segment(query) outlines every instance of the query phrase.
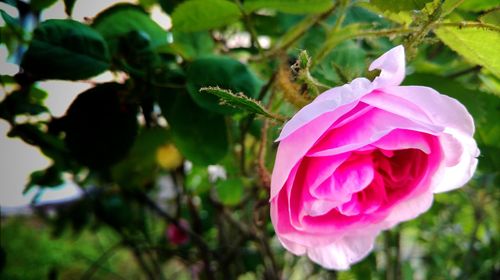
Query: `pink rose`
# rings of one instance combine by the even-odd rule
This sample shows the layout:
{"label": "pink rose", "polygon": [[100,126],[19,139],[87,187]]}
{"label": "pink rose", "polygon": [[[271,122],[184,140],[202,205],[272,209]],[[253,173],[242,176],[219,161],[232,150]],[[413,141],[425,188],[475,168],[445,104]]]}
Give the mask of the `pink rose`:
{"label": "pink rose", "polygon": [[348,269],[351,264],[361,260],[372,250],[376,236],[383,230],[391,228],[400,222],[414,218],[431,207],[434,193],[444,192],[463,186],[472,176],[476,168],[479,151],[473,138],[474,128],[473,120],[465,107],[456,100],[427,87],[417,86],[399,86],[405,75],[404,47],[398,45],[371,63],[370,70],[381,69],[380,75],[372,82],[364,78],[358,78],[348,84],[328,90],[298,112],[284,127],[278,139],[279,143],[271,185],[271,217],[277,236],[285,248],[296,255],[307,255],[311,260],[329,269]]}

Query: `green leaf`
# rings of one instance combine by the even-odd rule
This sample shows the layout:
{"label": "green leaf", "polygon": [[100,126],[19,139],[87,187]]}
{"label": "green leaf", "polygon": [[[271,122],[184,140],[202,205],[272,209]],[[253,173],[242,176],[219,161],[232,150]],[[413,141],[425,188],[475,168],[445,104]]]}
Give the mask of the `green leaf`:
{"label": "green leaf", "polygon": [[500,32],[483,28],[469,27],[465,28],[453,27],[440,27],[433,32],[448,46],[472,63],[484,66],[496,76],[500,78],[500,57],[498,54],[498,46],[500,46]]}
{"label": "green leaf", "polygon": [[70,106],[64,118],[64,130],[66,134],[65,141],[67,146],[75,158],[83,164],[96,169],[104,169],[115,163],[124,157],[130,149],[134,141],[138,129],[137,114],[138,110],[136,106],[125,103],[122,99],[126,93],[126,89],[123,85],[115,83],[101,84],[82,93],[76,98]]}
{"label": "green leaf", "polygon": [[497,8],[484,14],[479,18],[481,22],[498,26],[500,26],[500,7],[498,8]]}
{"label": "green leaf", "polygon": [[109,42],[111,50],[116,51],[119,38],[126,35],[131,32],[134,31],[146,34],[149,38],[153,47],[157,47],[167,43],[167,32],[160,27],[157,23],[153,21],[150,17],[141,7],[134,5],[124,3],[126,4],[118,4],[109,8],[97,15],[92,24],[92,27],[96,29]]}
{"label": "green leaf", "polygon": [[31,0],[30,3],[31,8],[36,11],[40,11],[44,9],[49,7],[54,4],[57,0]]}
{"label": "green leaf", "polygon": [[173,12],[172,15],[173,30],[184,32],[191,32],[207,30],[218,28],[236,21],[240,18],[241,14],[237,5],[226,0],[189,0],[178,5]]}
{"label": "green leaf", "polygon": [[370,3],[378,8],[383,11],[399,12],[403,11],[420,10],[424,8],[426,4],[435,1],[433,0],[402,0],[404,1],[398,0],[371,0]]}
{"label": "green leaf", "polygon": [[188,59],[192,59],[201,56],[211,54],[214,48],[214,43],[210,35],[207,31],[185,33],[183,32],[177,32],[173,31],[173,43],[170,45],[176,53],[180,54],[183,58]]}
{"label": "green leaf", "polygon": [[98,74],[108,69],[110,61],[109,53],[106,43],[101,35],[82,23],[71,20],[49,20],[40,24],[34,32],[34,36],[32,41],[22,60],[21,67],[36,79],[58,79],[77,80],[89,78]]}
{"label": "green leaf", "polygon": [[[228,144],[226,123],[223,116],[205,110],[197,105],[186,92],[179,92],[172,105],[165,102],[160,102],[161,109],[171,127],[172,135],[173,140],[176,146],[184,156],[195,164],[204,165],[214,164],[223,158],[228,151]],[[164,95],[171,95],[171,93],[164,93]]]}
{"label": "green leaf", "polygon": [[242,200],[244,193],[244,186],[242,178],[231,178],[226,180],[220,181],[217,182],[216,187],[217,193],[219,198],[222,203],[229,206],[233,206],[238,204]]}
{"label": "green leaf", "polygon": [[246,0],[244,3],[244,9],[248,12],[252,12],[256,10],[263,9],[272,9],[281,12],[295,14],[320,13],[324,12],[333,7],[333,1],[329,0]]}
{"label": "green leaf", "polygon": [[499,1],[497,0],[466,0],[458,7],[460,10],[477,12],[482,11],[488,10],[499,6]]}
{"label": "green leaf", "polygon": [[57,165],[52,165],[45,169],[32,172],[28,183],[23,191],[23,195],[30,191],[33,187],[37,186],[46,187],[54,187],[62,185],[64,181],[62,177],[62,170],[59,169]]}
{"label": "green leaf", "polygon": [[255,97],[258,93],[258,81],[254,74],[250,71],[246,65],[232,58],[219,56],[208,56],[193,61],[189,66],[186,73],[187,79],[187,88],[189,93],[197,104],[206,109],[214,112],[226,114],[233,114],[239,112],[240,110],[219,104],[219,100],[216,96],[205,94],[200,94],[199,90],[203,87],[219,87],[230,90],[234,92],[240,92],[249,97]]}
{"label": "green leaf", "polygon": [[73,15],[72,14],[73,9],[75,4],[77,0],[64,0],[65,9],[65,13],[69,16]]}
{"label": "green leaf", "polygon": [[225,105],[233,106],[237,108],[240,108],[249,112],[259,114],[267,117],[273,119],[284,121],[284,119],[269,112],[256,100],[252,99],[241,93],[234,94],[229,90],[222,89],[218,87],[205,87],[200,89],[200,93],[202,94],[205,92],[212,94],[220,98],[222,103]]}
{"label": "green leaf", "polygon": [[7,95],[0,103],[0,117],[4,119],[12,121],[18,115],[26,114],[31,115],[35,115],[43,113],[48,112],[48,110],[43,104],[43,99],[47,96],[46,92],[33,86],[29,89],[22,89],[16,90]]}
{"label": "green leaf", "polygon": [[198,195],[205,193],[210,190],[211,184],[209,180],[208,168],[205,166],[193,165],[191,170],[186,174],[186,179],[185,184],[188,191]]}

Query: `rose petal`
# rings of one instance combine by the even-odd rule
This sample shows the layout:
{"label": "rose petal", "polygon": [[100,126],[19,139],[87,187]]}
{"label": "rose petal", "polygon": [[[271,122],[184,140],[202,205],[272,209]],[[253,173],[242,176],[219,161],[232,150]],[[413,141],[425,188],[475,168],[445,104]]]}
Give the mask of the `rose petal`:
{"label": "rose petal", "polygon": [[421,195],[408,199],[397,204],[392,208],[389,215],[385,220],[384,224],[386,229],[391,228],[400,222],[410,220],[414,218],[427,211],[431,207],[433,200],[433,194],[430,192],[423,192]]}
{"label": "rose petal", "polygon": [[396,129],[403,129],[410,130],[432,134],[439,134],[444,128],[430,124],[416,123],[403,117],[381,110],[377,108],[373,108],[362,117],[358,118],[347,124],[339,128],[330,131],[306,154],[311,157],[324,156],[329,156],[358,149],[369,144],[374,143],[391,132]]}
{"label": "rose petal", "polygon": [[[432,124],[444,127],[450,127],[460,131],[467,135],[472,136],[474,132],[474,123],[472,118],[465,107],[456,100],[448,96],[441,94],[433,89],[428,87],[418,86],[400,86],[385,88],[383,93],[394,95],[405,100],[424,111],[427,116],[431,121]],[[383,110],[401,115],[407,118],[415,120],[418,115],[407,111],[405,103],[398,106],[395,103],[390,106],[386,106]]]}
{"label": "rose petal", "polygon": [[331,125],[331,121],[339,117],[339,111],[324,114],[306,125],[300,128],[292,135],[282,140],[278,148],[275,164],[272,175],[271,182],[271,191],[270,200],[275,197],[284,185],[292,169],[298,162]]}
{"label": "rose petal", "polygon": [[308,248],[307,254],[311,260],[328,269],[345,270],[349,269],[350,265],[364,258],[372,250],[377,232],[374,234],[369,234],[361,236],[346,236],[333,243],[326,246],[315,247],[313,248]]}
{"label": "rose petal", "polygon": [[[433,191],[435,193],[441,193],[461,187],[467,183],[473,175],[477,167],[478,162],[479,150],[476,143],[472,137],[450,128],[446,128],[445,133],[448,133],[461,143],[463,150],[457,164],[453,166],[445,166],[442,175],[442,180],[438,184],[434,186]],[[458,152],[457,150],[453,151],[444,147],[443,151],[447,152],[444,157],[448,157]],[[447,145],[447,143],[442,143],[442,145]]]}
{"label": "rose petal", "polygon": [[404,46],[400,45],[395,47],[388,51],[380,57],[373,61],[369,68],[370,72],[375,69],[380,69],[381,71],[380,75],[373,80],[373,85],[376,89],[385,87],[390,86],[396,86],[400,84],[403,80],[405,76],[405,52],[403,47]]}
{"label": "rose petal", "polygon": [[430,154],[431,148],[427,138],[431,135],[420,132],[402,129],[395,129],[377,141],[371,144],[371,145],[384,150],[393,150],[414,149],[418,149],[427,154]]}

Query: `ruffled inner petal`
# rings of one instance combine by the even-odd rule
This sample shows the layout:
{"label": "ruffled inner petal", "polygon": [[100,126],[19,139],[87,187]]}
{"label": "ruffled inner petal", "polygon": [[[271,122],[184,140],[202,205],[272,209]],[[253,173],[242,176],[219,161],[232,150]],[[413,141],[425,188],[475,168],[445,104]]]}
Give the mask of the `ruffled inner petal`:
{"label": "ruffled inner petal", "polygon": [[372,107],[369,109],[363,109],[363,115],[341,126],[333,125],[315,144],[308,152],[306,156],[329,156],[337,154],[360,149],[379,140],[394,130],[398,129],[402,129],[429,134],[438,134],[444,130],[442,127],[431,125],[433,124],[416,123],[403,117]]}

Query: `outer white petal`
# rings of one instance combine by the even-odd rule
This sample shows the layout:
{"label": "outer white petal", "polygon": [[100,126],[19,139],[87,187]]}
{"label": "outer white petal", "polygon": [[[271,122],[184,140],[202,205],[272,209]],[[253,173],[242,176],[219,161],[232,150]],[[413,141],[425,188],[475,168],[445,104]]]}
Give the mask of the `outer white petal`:
{"label": "outer white petal", "polygon": [[320,247],[308,248],[307,253],[308,256],[311,260],[328,269],[343,270],[349,269],[350,265],[359,261],[369,254],[373,248],[376,236],[376,234],[371,235],[357,236],[346,236],[329,245]]}
{"label": "outer white petal", "polygon": [[378,69],[382,70],[380,74],[373,82],[375,88],[383,88],[389,86],[396,86],[400,84],[403,80],[405,76],[405,54],[404,47],[401,45],[395,47],[388,51],[380,57],[373,61],[369,68],[370,72],[371,70]]}
{"label": "outer white petal", "polygon": [[433,200],[433,195],[431,191],[428,191],[423,193],[416,197],[403,201],[392,208],[389,216],[385,219],[384,224],[384,228],[387,229],[392,227],[401,222],[413,219],[421,214],[425,212],[432,206]]}
{"label": "outer white petal", "polygon": [[471,179],[476,169],[478,161],[477,157],[479,156],[479,150],[476,143],[472,137],[461,132],[448,127],[444,132],[452,136],[462,145],[462,152],[457,164],[452,166],[444,166],[442,176],[440,182],[433,188],[433,192],[436,193],[444,192],[462,187],[464,185]]}

